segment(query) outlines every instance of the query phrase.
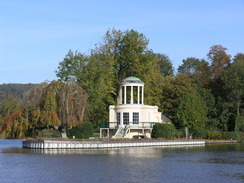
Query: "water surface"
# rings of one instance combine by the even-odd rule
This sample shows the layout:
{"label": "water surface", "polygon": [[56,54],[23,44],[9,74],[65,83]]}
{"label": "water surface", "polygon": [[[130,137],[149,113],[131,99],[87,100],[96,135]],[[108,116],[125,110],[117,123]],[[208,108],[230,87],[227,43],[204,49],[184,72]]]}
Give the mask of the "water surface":
{"label": "water surface", "polygon": [[129,148],[89,150],[48,150],[22,149],[21,140],[0,140],[0,183],[23,183],[29,182],[36,183],[40,182],[57,183],[64,183],[68,182],[72,183],[85,182],[83,183],[105,182],[126,183],[124,182],[139,183],[160,183],[164,182],[175,183],[186,183],[207,182],[218,183],[216,182],[227,183],[234,182],[239,183],[244,182],[244,144],[225,144],[217,145],[195,146],[161,147],[144,147],[137,148],[133,147]]}

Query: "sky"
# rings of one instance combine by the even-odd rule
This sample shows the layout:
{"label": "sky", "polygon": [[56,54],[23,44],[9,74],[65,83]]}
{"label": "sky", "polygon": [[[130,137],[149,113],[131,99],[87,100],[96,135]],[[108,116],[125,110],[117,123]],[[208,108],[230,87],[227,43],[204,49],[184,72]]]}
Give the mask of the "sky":
{"label": "sky", "polygon": [[95,44],[100,43],[107,30],[114,28],[114,29],[124,31],[133,29],[145,35],[149,40],[148,48],[157,53],[168,55],[176,71],[182,60],[188,57],[195,57],[201,59],[206,59],[211,46],[216,45],[221,45],[228,49],[227,53],[233,56],[237,53],[244,53],[244,0],[130,0],[18,0],[0,0],[0,84],[7,83],[40,83],[46,81],[51,81],[57,79],[55,71],[69,50],[78,51],[85,54],[89,54],[90,50],[95,48]]}

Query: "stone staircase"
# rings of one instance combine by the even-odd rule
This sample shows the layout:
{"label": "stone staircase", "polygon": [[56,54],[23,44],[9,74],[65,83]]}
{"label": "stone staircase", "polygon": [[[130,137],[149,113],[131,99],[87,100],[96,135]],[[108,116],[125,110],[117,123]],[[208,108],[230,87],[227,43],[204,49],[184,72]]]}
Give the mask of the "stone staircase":
{"label": "stone staircase", "polygon": [[111,137],[114,138],[124,138],[128,132],[130,127],[128,124],[127,126],[123,127],[119,127],[117,130],[117,131],[114,136]]}
{"label": "stone staircase", "polygon": [[113,137],[111,137],[116,139],[117,138],[123,138],[124,136],[124,128],[123,127],[119,127],[117,131]]}

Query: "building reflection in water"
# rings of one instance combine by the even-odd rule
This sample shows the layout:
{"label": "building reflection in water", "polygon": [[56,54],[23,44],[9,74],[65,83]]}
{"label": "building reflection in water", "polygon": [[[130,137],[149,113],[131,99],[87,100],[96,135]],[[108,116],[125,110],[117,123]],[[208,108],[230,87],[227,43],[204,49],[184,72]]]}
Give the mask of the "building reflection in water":
{"label": "building reflection in water", "polygon": [[200,147],[204,147],[204,145],[191,145],[185,146],[165,146],[141,147],[136,147],[120,148],[116,148],[96,149],[29,149],[29,152],[35,154],[57,155],[103,155],[101,154],[114,156],[117,155],[124,155],[132,157],[143,158],[157,158],[162,157],[162,151],[165,150],[172,150],[181,148],[185,149],[192,148]]}

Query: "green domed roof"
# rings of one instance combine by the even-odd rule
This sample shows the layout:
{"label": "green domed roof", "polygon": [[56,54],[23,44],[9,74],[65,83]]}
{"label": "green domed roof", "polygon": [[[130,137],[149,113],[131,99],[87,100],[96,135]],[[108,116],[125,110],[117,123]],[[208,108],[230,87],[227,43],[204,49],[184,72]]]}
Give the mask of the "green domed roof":
{"label": "green domed roof", "polygon": [[143,83],[144,84],[144,82],[142,82],[139,78],[135,77],[131,77],[133,76],[129,77],[128,77],[123,80],[122,83]]}
{"label": "green domed roof", "polygon": [[135,77],[128,77],[123,80],[125,81],[141,81],[139,78]]}

